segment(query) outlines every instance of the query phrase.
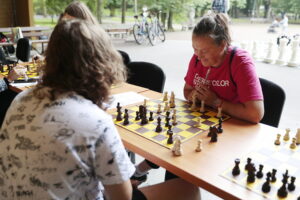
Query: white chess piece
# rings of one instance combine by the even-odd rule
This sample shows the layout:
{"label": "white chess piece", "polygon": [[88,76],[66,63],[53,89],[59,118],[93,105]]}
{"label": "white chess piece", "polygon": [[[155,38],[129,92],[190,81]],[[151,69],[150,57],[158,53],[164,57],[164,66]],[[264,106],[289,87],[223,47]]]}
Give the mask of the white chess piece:
{"label": "white chess piece", "polygon": [[177,125],[177,119],[176,115],[173,115],[172,117],[173,121],[172,124],[173,126]]}
{"label": "white chess piece", "polygon": [[276,59],[276,64],[283,65],[286,63],[285,56],[286,58],[287,47],[288,39],[286,38],[281,38],[279,41],[279,55],[277,61]]}
{"label": "white chess piece", "polygon": [[221,118],[222,116],[222,107],[218,107],[218,109],[217,118]]}
{"label": "white chess piece", "polygon": [[277,134],[275,142],[275,145],[280,145],[281,141],[280,143],[280,139],[281,135],[279,134]]}
{"label": "white chess piece", "polygon": [[170,107],[169,109],[169,105],[167,101],[165,102],[164,111],[163,109],[164,112],[169,111]]}
{"label": "white chess piece", "polygon": [[296,138],[293,138],[292,140],[292,144],[291,142],[290,147],[291,149],[295,149],[297,145],[296,144]]}
{"label": "white chess piece", "polygon": [[259,43],[256,41],[253,42],[252,57],[256,60],[260,60],[260,56],[259,58],[260,52]]}
{"label": "white chess piece", "polygon": [[158,104],[158,106],[157,113],[160,114],[161,112],[161,104]]}
{"label": "white chess piece", "polygon": [[289,132],[290,134],[290,129],[288,128],[287,127],[286,132],[283,138],[284,141],[288,141],[290,139]]}
{"label": "white chess piece", "polygon": [[181,156],[183,153],[181,142],[181,139],[179,135],[176,135],[174,138],[174,144],[172,150],[173,154],[176,156]]}
{"label": "white chess piece", "polygon": [[203,148],[202,145],[202,141],[200,138],[197,142],[197,146],[195,150],[197,152],[201,152]]}
{"label": "white chess piece", "polygon": [[299,36],[294,38],[291,44],[292,44],[291,51],[292,49],[292,54],[290,59],[288,63],[288,66],[295,67],[296,67],[300,65],[299,55],[300,51],[299,50],[300,38]]}
{"label": "white chess piece", "polygon": [[300,143],[300,128],[298,128],[297,131],[295,138],[296,136],[296,144],[299,145]]}
{"label": "white chess piece", "polygon": [[205,112],[205,101],[203,100],[201,100],[201,103],[200,112],[203,113]]}
{"label": "white chess piece", "polygon": [[164,93],[163,101],[165,101],[163,102],[168,101],[168,92],[164,92]]}
{"label": "white chess piece", "polygon": [[197,107],[196,102],[197,98],[197,94],[195,93],[193,93],[192,98],[192,104],[190,109],[192,110],[190,111],[196,111]]}
{"label": "white chess piece", "polygon": [[194,127],[201,127],[201,119],[200,115],[197,119],[197,121],[195,125],[194,123]]}
{"label": "white chess piece", "polygon": [[274,45],[275,45],[273,41],[269,41],[271,42],[268,42],[268,45],[267,54],[264,60],[265,63],[272,63],[274,60]]}
{"label": "white chess piece", "polygon": [[144,99],[144,107],[147,107],[147,101],[148,100]]}

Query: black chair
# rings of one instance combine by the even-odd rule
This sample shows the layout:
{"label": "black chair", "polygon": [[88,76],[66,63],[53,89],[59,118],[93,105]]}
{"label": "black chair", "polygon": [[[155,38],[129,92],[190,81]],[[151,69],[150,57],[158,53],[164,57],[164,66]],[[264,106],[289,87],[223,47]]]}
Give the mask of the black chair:
{"label": "black chair", "polygon": [[125,52],[121,50],[118,50],[118,51],[121,55],[123,59],[124,65],[127,66],[131,61],[130,57],[129,57],[128,53]]}
{"label": "black chair", "polygon": [[262,90],[264,98],[264,105],[265,113],[263,118],[260,122],[274,127],[278,127],[282,112],[285,101],[285,93],[283,89],[278,85],[268,80],[261,78],[259,78],[262,88]]}
{"label": "black chair", "polygon": [[31,47],[30,42],[28,38],[20,38],[17,43],[16,53],[16,57],[17,59],[22,61],[24,62],[28,62],[30,58],[30,53]]}
{"label": "black chair", "polygon": [[153,90],[157,92],[163,92],[166,77],[164,71],[158,66],[152,63],[146,62],[130,62],[127,67],[128,67],[128,77],[127,81],[128,83],[147,88]]}

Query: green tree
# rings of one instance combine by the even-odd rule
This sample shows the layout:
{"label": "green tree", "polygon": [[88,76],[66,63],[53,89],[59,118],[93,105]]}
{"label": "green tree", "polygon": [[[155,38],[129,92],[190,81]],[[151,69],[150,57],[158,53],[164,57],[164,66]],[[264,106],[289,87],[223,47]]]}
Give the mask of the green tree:
{"label": "green tree", "polygon": [[58,13],[62,13],[65,8],[72,0],[63,0],[65,1],[59,0],[46,0],[47,12],[47,13],[51,15],[52,21],[53,24],[54,22],[54,16],[60,14]]}

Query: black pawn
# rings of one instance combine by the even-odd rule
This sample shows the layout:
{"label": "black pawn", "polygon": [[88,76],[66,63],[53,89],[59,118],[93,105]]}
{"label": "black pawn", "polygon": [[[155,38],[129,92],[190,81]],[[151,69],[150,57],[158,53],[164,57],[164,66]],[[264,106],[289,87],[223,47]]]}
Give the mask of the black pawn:
{"label": "black pawn", "polygon": [[209,131],[207,137],[211,137],[212,135],[212,126],[210,126]]}
{"label": "black pawn", "polygon": [[257,179],[258,178],[262,178],[263,176],[263,171],[262,171],[264,166],[261,164],[259,166],[259,170],[256,174]]}
{"label": "black pawn", "polygon": [[239,165],[240,163],[240,159],[235,159],[235,165],[232,171],[232,175],[235,176],[239,175],[240,174],[240,170]]}
{"label": "black pawn", "polygon": [[167,117],[164,119],[166,120],[165,127],[169,127],[170,125],[170,119],[171,118]]}
{"label": "black pawn", "polygon": [[140,120],[140,115],[139,111],[136,111],[136,115],[135,119],[136,121]]}
{"label": "black pawn", "polygon": [[167,144],[173,144],[173,134],[168,134],[169,136],[167,142]]}
{"label": "black pawn", "polygon": [[277,170],[276,169],[272,169],[271,180],[271,182],[276,182],[277,178],[276,180],[276,174]]}
{"label": "black pawn", "polygon": [[218,131],[218,133],[223,133],[222,122],[222,118],[219,118]]}
{"label": "black pawn", "polygon": [[168,110],[166,113],[166,118],[169,118],[170,116],[170,112]]}
{"label": "black pawn", "polygon": [[126,118],[124,117],[128,116],[128,109],[125,109],[125,112],[123,117]]}
{"label": "black pawn", "polygon": [[153,116],[153,112],[150,112],[150,114],[149,121],[153,121],[154,120]]}
{"label": "black pawn", "polygon": [[266,181],[262,186],[262,190],[265,194],[266,193],[270,192],[271,188],[270,183],[271,173],[269,172],[265,175],[267,175]]}
{"label": "black pawn", "polygon": [[290,191],[294,191],[295,189],[295,183],[296,177],[291,176],[291,181],[288,185],[288,190]]}
{"label": "black pawn", "polygon": [[125,112],[124,117],[123,125],[128,125],[129,123],[129,116],[127,112],[126,114]]}
{"label": "black pawn", "polygon": [[248,173],[247,180],[248,183],[254,183],[255,181],[255,173],[256,169],[254,165],[254,163],[251,163],[248,169]]}
{"label": "black pawn", "polygon": [[247,158],[247,162],[245,166],[245,170],[249,170],[248,169],[251,164],[252,159],[251,158]]}
{"label": "black pawn", "polygon": [[159,133],[160,132],[162,131],[161,123],[161,119],[159,116],[157,119],[157,126],[155,132]]}
{"label": "black pawn", "polygon": [[141,125],[144,125],[148,123],[148,120],[146,116],[146,113],[143,113],[142,117],[141,115]]}
{"label": "black pawn", "polygon": [[168,135],[172,134],[173,136],[172,126],[170,125],[168,128],[167,135]]}
{"label": "black pawn", "polygon": [[211,139],[210,142],[217,142],[218,138],[218,131],[216,127],[212,127]]}

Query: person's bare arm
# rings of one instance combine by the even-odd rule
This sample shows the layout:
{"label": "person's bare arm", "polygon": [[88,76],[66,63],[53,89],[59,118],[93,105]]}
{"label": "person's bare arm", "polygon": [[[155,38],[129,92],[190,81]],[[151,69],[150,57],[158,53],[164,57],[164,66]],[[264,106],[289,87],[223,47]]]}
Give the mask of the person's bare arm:
{"label": "person's bare arm", "polygon": [[186,100],[191,101],[192,101],[193,90],[194,91],[196,90],[191,86],[187,84],[185,84],[184,89],[184,96]]}
{"label": "person's bare arm", "polygon": [[108,200],[118,200],[122,199],[123,200],[131,200],[132,198],[132,187],[130,181],[131,180],[129,180],[120,184],[110,185],[104,185],[105,191],[105,195]]}

